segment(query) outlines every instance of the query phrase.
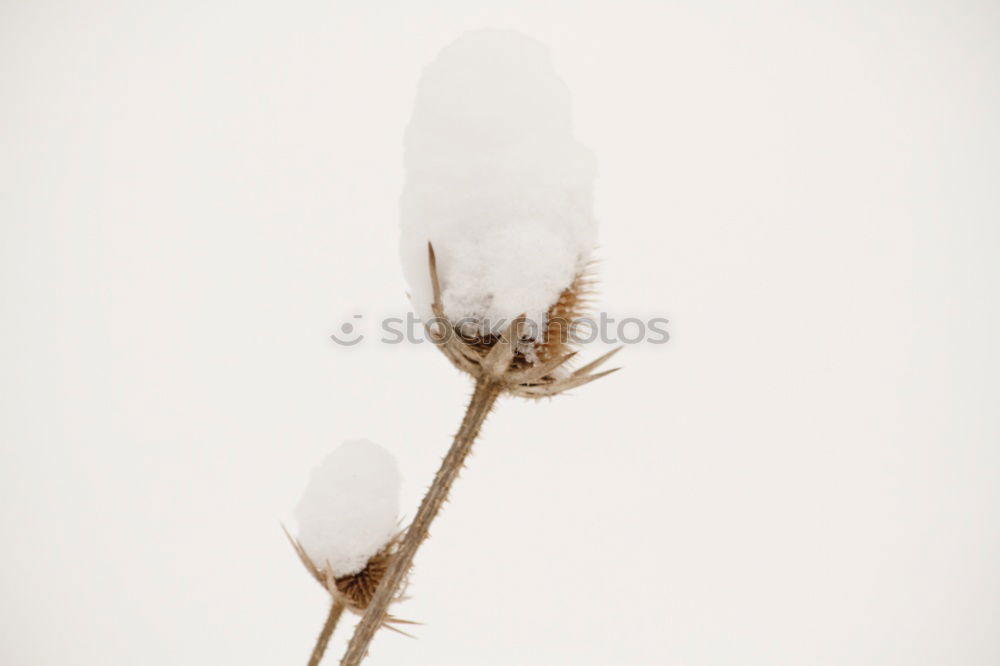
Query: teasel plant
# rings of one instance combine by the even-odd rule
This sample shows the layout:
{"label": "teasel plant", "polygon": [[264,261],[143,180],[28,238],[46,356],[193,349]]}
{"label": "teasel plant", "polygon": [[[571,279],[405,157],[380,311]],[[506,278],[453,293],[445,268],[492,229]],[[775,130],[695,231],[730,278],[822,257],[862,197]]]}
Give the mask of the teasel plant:
{"label": "teasel plant", "polygon": [[[308,662],[309,666],[320,664],[331,637],[345,610],[358,615],[365,613],[399,548],[401,535],[398,521],[400,480],[394,457],[382,447],[366,440],[347,441],[325,459],[322,465],[315,470],[296,511],[299,524],[298,539],[285,528],[285,533],[306,570],[330,595],[329,611]],[[415,623],[383,613],[381,624],[391,630],[407,635],[399,626]],[[405,581],[394,592],[389,602],[403,600]]]}
{"label": "teasel plant", "polygon": [[341,661],[341,666],[356,666],[361,663],[377,630],[397,622],[388,612],[389,606],[400,598],[416,553],[429,533],[430,526],[440,511],[469,454],[486,418],[502,394],[530,399],[550,398],[604,377],[619,369],[596,371],[622,348],[617,348],[575,370],[570,370],[569,365],[577,352],[571,349],[570,327],[582,314],[592,283],[587,271],[579,272],[551,306],[534,339],[527,337],[525,315],[518,316],[497,334],[488,330],[478,335],[463,331],[446,317],[442,301],[437,262],[433,245],[427,244],[428,265],[433,297],[431,305],[434,317],[426,326],[429,337],[454,366],[474,379],[474,388],[458,431],[411,523],[386,552],[384,570],[380,569],[374,594],[365,600],[364,611]]}

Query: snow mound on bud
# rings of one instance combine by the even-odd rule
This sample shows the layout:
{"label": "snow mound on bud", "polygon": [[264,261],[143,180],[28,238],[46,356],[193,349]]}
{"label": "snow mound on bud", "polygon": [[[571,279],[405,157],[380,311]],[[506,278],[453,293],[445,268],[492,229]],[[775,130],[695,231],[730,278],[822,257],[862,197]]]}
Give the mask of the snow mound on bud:
{"label": "snow mound on bud", "polygon": [[318,568],[331,571],[336,578],[362,571],[369,559],[390,541],[398,530],[399,498],[401,479],[395,458],[384,448],[367,440],[345,441],[312,472],[304,494],[297,506],[295,513],[299,527],[298,540],[305,552]]}
{"label": "snow mound on bud", "polygon": [[517,32],[490,30],[469,33],[448,47],[424,70],[405,140],[406,183],[401,200],[401,257],[415,309],[426,322],[431,318],[432,289],[428,275],[427,242],[434,243],[445,314],[452,323],[474,322],[483,332],[500,330],[521,312],[540,327],[547,311],[586,265],[597,234],[593,213],[593,188],[596,171],[593,155],[572,136],[570,95],[564,83],[555,73],[545,46]]}

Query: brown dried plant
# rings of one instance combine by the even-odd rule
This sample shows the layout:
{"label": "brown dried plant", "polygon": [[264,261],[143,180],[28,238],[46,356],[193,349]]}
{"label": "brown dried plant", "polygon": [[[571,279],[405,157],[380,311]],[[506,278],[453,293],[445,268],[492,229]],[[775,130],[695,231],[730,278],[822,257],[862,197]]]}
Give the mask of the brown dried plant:
{"label": "brown dried plant", "polygon": [[520,315],[499,335],[476,336],[470,339],[455,328],[441,323],[448,321],[441,303],[441,293],[433,246],[428,244],[429,266],[433,292],[432,310],[436,318],[428,328],[431,339],[456,367],[471,375],[478,382],[496,384],[501,392],[527,398],[551,397],[615,372],[618,368],[597,373],[592,372],[621,349],[617,348],[572,373],[558,373],[577,352],[568,350],[568,327],[579,314],[579,306],[586,299],[590,282],[585,273],[577,277],[549,310],[546,329],[538,344],[530,344],[527,348],[534,349],[537,362],[532,362],[524,351],[526,342],[523,336],[524,314]]}
{"label": "brown dried plant", "polygon": [[355,631],[340,666],[358,666],[367,654],[368,647],[376,631],[393,619],[386,614],[390,603],[398,599],[418,548],[428,535],[430,525],[439,512],[470,451],[483,423],[500,395],[505,394],[534,399],[554,396],[610,374],[619,368],[600,372],[593,372],[622,348],[615,349],[571,373],[565,366],[577,353],[567,350],[568,337],[566,328],[553,328],[552,321],[564,322],[575,317],[588,292],[589,281],[585,275],[578,276],[549,310],[546,329],[540,340],[533,346],[535,359],[528,356],[522,335],[524,315],[517,317],[501,335],[464,338],[445,316],[433,246],[428,243],[428,262],[433,291],[432,309],[437,320],[427,327],[431,339],[455,366],[474,378],[475,387],[458,432],[412,522],[403,534],[395,551],[389,558],[388,566]]}
{"label": "brown dried plant", "polygon": [[[286,529],[285,533],[304,566],[317,582],[331,594],[331,608],[309,659],[308,666],[318,666],[342,614],[345,609],[359,615],[363,615],[371,602],[392,561],[401,539],[401,534],[396,536],[377,553],[370,558],[363,569],[355,573],[337,577],[332,574],[330,567],[317,565],[309,556],[303,547]],[[381,625],[402,634],[410,636],[396,625],[417,623],[385,614]],[[405,579],[402,585],[397,589],[391,601],[399,601],[405,598]]]}

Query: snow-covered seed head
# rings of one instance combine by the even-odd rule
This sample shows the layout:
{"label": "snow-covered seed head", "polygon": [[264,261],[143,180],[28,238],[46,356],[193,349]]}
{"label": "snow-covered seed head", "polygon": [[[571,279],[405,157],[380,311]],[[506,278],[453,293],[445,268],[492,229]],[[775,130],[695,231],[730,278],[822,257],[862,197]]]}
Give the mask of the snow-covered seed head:
{"label": "snow-covered seed head", "polygon": [[573,135],[569,90],[553,69],[547,49],[541,43],[513,31],[484,30],[467,34],[446,48],[423,72],[405,142],[406,183],[401,199],[401,256],[414,307],[427,324],[430,337],[456,366],[477,378],[500,382],[508,392],[527,397],[547,397],[600,376],[567,372],[571,324],[584,313],[590,286],[591,253],[597,235],[592,200],[596,170],[593,155]]}
{"label": "snow-covered seed head", "polygon": [[399,494],[401,481],[395,458],[381,446],[366,440],[346,441],[332,453],[313,471],[305,492],[294,511],[299,525],[298,537],[293,543],[303,563],[318,581],[352,610],[361,611],[368,605],[395,552],[399,533]]}
{"label": "snow-covered seed head", "polygon": [[556,74],[544,45],[514,31],[485,30],[469,33],[448,47],[424,70],[406,137],[406,184],[401,200],[401,254],[415,309],[426,323],[436,317],[433,286],[428,275],[427,243],[433,243],[438,270],[440,314],[471,348],[488,352],[513,320],[523,313],[525,320],[515,345],[515,360],[523,369],[565,353],[569,318],[578,316],[586,291],[586,273],[597,234],[593,209],[593,191],[596,169],[593,155],[573,135],[570,98],[566,85]]}

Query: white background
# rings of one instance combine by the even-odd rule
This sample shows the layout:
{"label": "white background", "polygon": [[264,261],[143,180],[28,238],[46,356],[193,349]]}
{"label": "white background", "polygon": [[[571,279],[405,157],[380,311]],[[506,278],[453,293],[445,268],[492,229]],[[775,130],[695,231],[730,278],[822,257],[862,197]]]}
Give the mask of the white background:
{"label": "white background", "polygon": [[[428,345],[337,347],[327,336],[357,313],[364,324],[408,310],[397,254],[402,138],[422,65],[467,28],[515,27],[546,42],[574,97],[577,134],[600,159],[601,307],[613,314],[669,317],[671,343],[628,347],[620,356],[623,372],[549,403],[501,402],[415,568],[410,600],[396,612],[423,623],[417,640],[380,633],[367,664],[474,664],[983,666],[1000,663],[1000,449],[997,264],[1000,241],[1000,6],[990,0],[844,3],[580,2],[69,2],[5,0],[0,5],[0,202],[3,324],[0,328],[0,662],[17,666],[304,664],[325,612],[325,595],[300,566],[281,532],[313,466],[344,437],[371,437],[400,457],[410,516],[460,420],[469,383]],[[328,663],[337,663],[349,625],[332,644]]]}

